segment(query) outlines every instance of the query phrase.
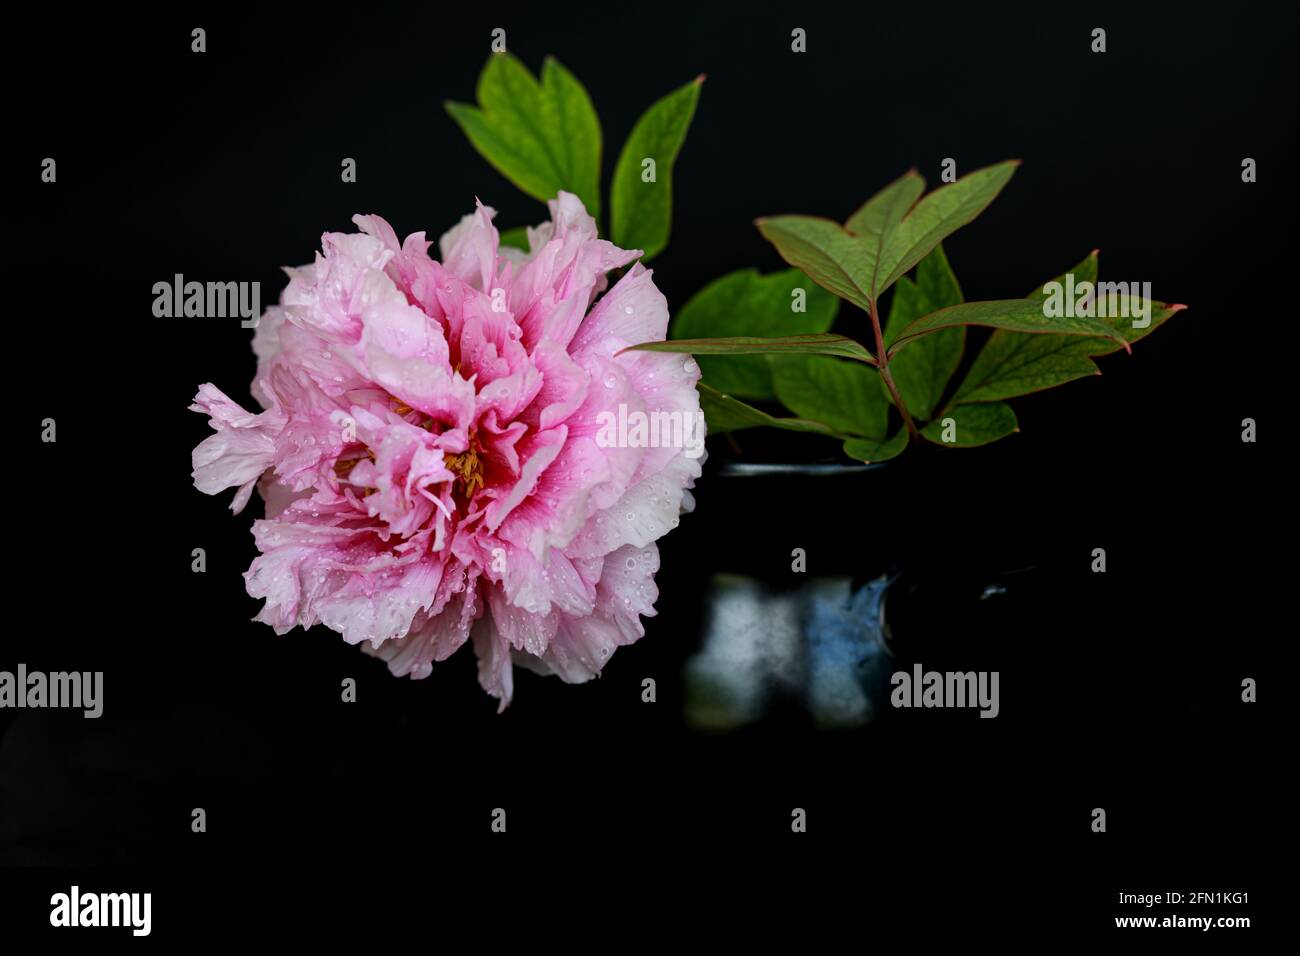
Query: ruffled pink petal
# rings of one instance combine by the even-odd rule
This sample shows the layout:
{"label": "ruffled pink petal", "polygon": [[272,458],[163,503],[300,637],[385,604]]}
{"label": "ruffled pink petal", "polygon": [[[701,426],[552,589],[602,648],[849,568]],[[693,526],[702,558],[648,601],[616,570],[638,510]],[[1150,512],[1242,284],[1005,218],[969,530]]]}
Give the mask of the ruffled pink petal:
{"label": "ruffled pink petal", "polygon": [[641,253],[606,242],[576,196],[562,192],[550,205],[551,221],[529,231],[529,253],[500,249],[491,209],[481,205],[441,239],[442,263],[431,260],[424,232],[404,239],[379,215],[356,216],[357,233],[327,233],[314,263],[292,270],[279,305],[268,308],[252,340],[258,366],[252,392],[266,411],[251,414],[210,385],[200,389],[193,409],[207,413],[215,433],[194,449],[195,483],[208,493],[235,486],[237,510],[259,486],[267,516],[253,525],[259,554],[245,576],[248,593],[265,601],[257,618],[280,632],[322,623],[385,662],[394,675],[421,678],[468,641],[474,643],[481,685],[505,707],[514,693],[513,664],[579,682],[597,676],[616,648],[639,639],[656,600],[657,540],[694,505],[689,490],[700,473],[702,446],[622,434],[610,440],[610,417],[649,416],[670,424],[699,414],[696,365],[685,357],[624,351],[628,346],[665,335],[668,305],[639,263],[609,289],[608,272],[633,263]]}
{"label": "ruffled pink petal", "polygon": [[442,236],[439,242],[442,263],[447,270],[480,291],[489,291],[495,274],[499,239],[497,231],[491,223],[496,211],[477,202],[475,212],[462,218],[458,224]]}
{"label": "ruffled pink petal", "polygon": [[210,424],[217,432],[196,446],[192,454],[193,476],[195,488],[206,494],[216,494],[230,487],[239,488],[231,507],[235,513],[240,512],[246,504],[258,479],[272,464],[276,451],[275,441],[284,425],[284,417],[277,409],[258,413],[249,413],[210,383],[199,388],[190,410],[208,414]]}

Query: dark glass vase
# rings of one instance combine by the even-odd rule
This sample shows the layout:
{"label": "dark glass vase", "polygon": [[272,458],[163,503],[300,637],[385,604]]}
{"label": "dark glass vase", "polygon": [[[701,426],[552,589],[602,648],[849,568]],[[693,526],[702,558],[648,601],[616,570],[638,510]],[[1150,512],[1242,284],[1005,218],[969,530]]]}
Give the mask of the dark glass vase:
{"label": "dark glass vase", "polygon": [[665,561],[664,591],[684,612],[679,619],[699,636],[683,660],[685,722],[696,728],[726,729],[793,718],[828,728],[860,727],[881,718],[889,708],[890,674],[918,663],[966,662],[1005,643],[1042,597],[1042,572],[1033,548],[1011,535],[992,541],[985,522],[958,520],[945,507],[944,485],[961,465],[955,456],[941,455],[910,463],[868,465],[845,463],[758,464],[732,461],[713,464],[698,484],[697,506]]}

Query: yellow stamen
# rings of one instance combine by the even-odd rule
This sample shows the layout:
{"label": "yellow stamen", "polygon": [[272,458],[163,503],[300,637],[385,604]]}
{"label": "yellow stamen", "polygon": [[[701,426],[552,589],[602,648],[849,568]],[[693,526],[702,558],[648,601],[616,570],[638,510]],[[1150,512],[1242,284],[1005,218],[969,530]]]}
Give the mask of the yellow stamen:
{"label": "yellow stamen", "polygon": [[340,479],[347,479],[357,464],[361,461],[365,460],[374,461],[373,455],[368,453],[364,455],[356,458],[335,460],[334,468],[335,474]]}
{"label": "yellow stamen", "polygon": [[[404,419],[409,415],[416,410],[396,397],[389,396],[390,408],[400,417]],[[428,431],[433,431],[435,423],[433,417],[426,415],[421,415],[422,420],[418,425]]]}
{"label": "yellow stamen", "polygon": [[484,486],[483,467],[475,449],[471,448],[460,454],[444,456],[444,462],[447,468],[456,475],[456,479],[461,485],[466,497],[472,497],[476,491]]}

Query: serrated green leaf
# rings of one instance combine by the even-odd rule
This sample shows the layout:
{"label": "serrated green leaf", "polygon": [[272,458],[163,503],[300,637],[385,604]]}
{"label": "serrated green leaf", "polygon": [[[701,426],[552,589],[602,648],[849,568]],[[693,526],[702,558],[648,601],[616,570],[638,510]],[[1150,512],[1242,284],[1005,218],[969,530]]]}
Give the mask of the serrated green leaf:
{"label": "serrated green leaf", "polygon": [[[905,404],[915,417],[924,420],[936,409],[948,382],[961,360],[965,342],[965,328],[960,326],[923,337],[910,348],[898,354],[890,363],[890,371]],[[963,301],[961,290],[940,244],[918,265],[915,282],[905,277],[896,283],[885,333],[885,343],[889,346],[905,326],[922,316]]]}
{"label": "serrated green leaf", "polygon": [[864,233],[859,234],[828,219],[804,216],[780,216],[757,220],[758,228],[787,262],[801,269],[822,286],[868,311],[881,294],[925,257],[941,241],[981,213],[1011,177],[1019,161],[1009,161],[972,172],[956,182],[937,189],[911,207],[901,219],[894,220],[899,207],[916,193],[916,181],[905,175],[860,209],[850,220]]}
{"label": "serrated green leaf", "polygon": [[713,434],[753,427],[770,427],[840,438],[848,438],[822,423],[795,418],[777,417],[740,401],[701,382],[697,386],[709,433]]}
{"label": "serrated green leaf", "polygon": [[[702,76],[656,101],[637,121],[618,158],[611,183],[611,235],[615,244],[623,248],[643,250],[643,261],[649,261],[667,245],[671,227],[673,167],[684,141],[696,108],[703,80]],[[645,182],[643,164],[646,159],[654,159],[655,181]]]}
{"label": "serrated green leaf", "polygon": [[682,339],[642,343],[622,350],[624,352],[633,350],[704,355],[808,354],[838,356],[873,365],[874,357],[856,341],[837,334],[819,333],[771,337],[736,336],[702,339]]}
{"label": "serrated green leaf", "polygon": [[[949,447],[973,447],[989,443],[1007,436],[1019,430],[1016,417],[1010,406],[1001,402],[955,406],[921,430],[921,435],[931,442]],[[945,431],[951,435],[952,441],[944,441]]]}
{"label": "serrated green leaf", "polygon": [[[953,397],[953,403],[984,402],[1013,397],[1049,388],[1084,377],[1101,374],[1092,358],[1112,353],[1123,346],[1113,338],[1065,335],[1028,335],[999,329],[989,337]],[[1151,302],[1151,324],[1145,328],[1134,328],[1131,319],[1116,315],[1097,319],[1112,329],[1123,342],[1132,343],[1148,335],[1184,306]],[[1074,283],[1097,281],[1098,271],[1096,251],[1066,274],[1050,281],[1065,283],[1065,275],[1072,275]],[[1049,282],[1032,292],[1030,298],[1041,302]]]}
{"label": "serrated green leaf", "polygon": [[889,404],[880,386],[879,373],[865,365],[822,356],[801,355],[774,357],[770,360],[776,394],[781,402],[799,417],[822,422],[839,431],[881,440],[886,436]]}
{"label": "serrated green leaf", "polygon": [[895,457],[905,449],[908,443],[908,432],[901,428],[895,435],[887,439],[881,440],[858,438],[850,439],[844,442],[843,449],[847,457],[866,462],[875,462],[884,461]]}
{"label": "serrated green leaf", "polygon": [[[743,333],[762,337],[825,332],[830,329],[839,307],[839,299],[814,284],[798,269],[789,269],[763,276],[755,269],[743,269],[725,275],[711,283],[690,299],[676,314],[670,333],[671,338],[712,338]],[[762,356],[702,356],[699,361],[704,381],[723,392],[742,398],[761,400],[774,397],[768,360]],[[794,311],[795,291],[804,290],[802,312]]]}
{"label": "serrated green leaf", "polygon": [[540,83],[514,55],[505,53],[491,55],[479,78],[477,90],[478,106],[448,102],[445,107],[483,157],[522,191],[542,201],[552,200],[561,189],[577,194],[592,217],[600,217],[599,186],[601,139],[599,120],[586,90],[568,70],[550,56],[544,61]]}
{"label": "serrated green leaf", "polygon": [[1069,335],[1094,336],[1100,335],[1118,341],[1121,348],[1125,344],[1123,336],[1110,325],[1096,319],[1073,316],[1050,317],[1045,315],[1043,303],[1040,299],[1009,299],[966,303],[946,308],[922,317],[910,323],[899,332],[890,351],[891,356],[919,338],[942,329],[965,325],[977,325],[1035,334],[1054,333]]}

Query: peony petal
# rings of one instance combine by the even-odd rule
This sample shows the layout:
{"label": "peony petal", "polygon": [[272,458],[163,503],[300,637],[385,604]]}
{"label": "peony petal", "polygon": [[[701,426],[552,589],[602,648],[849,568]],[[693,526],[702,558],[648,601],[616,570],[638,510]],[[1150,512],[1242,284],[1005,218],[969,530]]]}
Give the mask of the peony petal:
{"label": "peony petal", "polygon": [[495,273],[499,238],[492,221],[496,213],[492,208],[476,203],[476,211],[466,216],[454,227],[441,237],[439,244],[442,262],[447,270],[480,291],[488,291]]}
{"label": "peony petal", "polygon": [[[233,487],[238,511],[258,486],[266,503],[266,519],[253,523],[258,555],[245,575],[247,591],[265,602],[257,618],[280,632],[322,623],[385,662],[393,675],[422,678],[469,640],[475,646],[480,684],[506,708],[512,697],[514,663],[573,682],[596,677],[617,647],[639,639],[656,600],[657,540],[694,504],[688,490],[700,473],[703,431],[683,427],[699,415],[698,367],[688,358],[623,350],[666,334],[668,306],[634,251],[600,240],[595,222],[575,195],[561,192],[550,204],[551,221],[529,231],[529,252],[501,250],[491,210],[481,204],[440,240],[442,263],[431,260],[424,232],[400,239],[379,215],[356,215],[357,233],[327,233],[312,264],[291,270],[279,305],[268,308],[252,339],[258,365],[252,391],[264,411],[251,414],[209,384],[199,390],[193,409],[208,414],[214,433],[194,449],[194,483],[207,493]],[[607,273],[630,263],[633,267],[610,289]],[[637,417],[656,426],[638,431]]]}

